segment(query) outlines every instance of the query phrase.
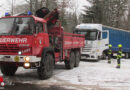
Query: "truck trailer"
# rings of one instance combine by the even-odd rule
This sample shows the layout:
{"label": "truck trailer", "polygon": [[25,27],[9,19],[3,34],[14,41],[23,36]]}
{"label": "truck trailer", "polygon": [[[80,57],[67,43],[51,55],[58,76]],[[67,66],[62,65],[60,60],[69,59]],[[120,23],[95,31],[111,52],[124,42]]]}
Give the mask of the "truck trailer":
{"label": "truck trailer", "polygon": [[[123,48],[122,47],[123,57],[126,58],[130,58],[130,31],[117,28],[115,28],[103,25],[102,28],[103,31],[107,30],[108,32],[109,30],[109,44],[113,44],[112,45],[113,56],[116,56],[116,52],[118,51],[118,44],[122,44]],[[103,33],[103,38],[107,37],[105,33]],[[107,52],[104,53],[107,55]]]}
{"label": "truck trailer", "polygon": [[4,17],[0,18],[0,28],[1,26],[0,33],[0,64],[1,72],[5,75],[10,76],[14,75],[18,67],[23,67],[26,69],[37,69],[38,73],[40,79],[45,79],[50,78],[53,74],[54,65],[58,62],[60,61],[64,61],[66,69],[71,69],[79,66],[80,58],[80,49],[84,47],[84,39],[85,41],[84,35],[70,33],[64,32],[63,28],[58,20],[59,17],[59,13],[57,9],[52,10],[54,11],[48,11],[50,10],[44,7],[36,11],[36,16],[32,15],[30,11],[28,14],[20,14],[16,16],[13,16],[7,15]]}
{"label": "truck trailer", "polygon": [[128,31],[120,29],[107,26],[100,24],[93,24],[85,23],[87,24],[83,24],[77,25],[75,31],[74,29],[74,33],[80,34],[84,34],[85,36],[85,46],[86,47],[82,48],[81,53],[81,59],[97,60],[104,59],[107,57],[107,51],[109,47],[107,46],[110,44],[112,44],[113,48],[112,46],[113,56],[117,55],[116,54],[118,49],[118,44],[122,44],[123,46],[123,54],[126,58],[130,57],[130,39],[129,41],[130,35],[130,31]]}

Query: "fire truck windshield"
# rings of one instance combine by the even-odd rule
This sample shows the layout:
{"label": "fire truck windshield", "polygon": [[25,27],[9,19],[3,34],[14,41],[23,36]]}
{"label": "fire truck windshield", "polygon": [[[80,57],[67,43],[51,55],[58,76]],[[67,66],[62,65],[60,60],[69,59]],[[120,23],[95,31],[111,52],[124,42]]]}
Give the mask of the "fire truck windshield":
{"label": "fire truck windshield", "polygon": [[28,17],[16,17],[14,18],[1,18],[0,21],[0,35],[32,35],[34,30],[34,23],[32,22],[34,22],[32,18]]}

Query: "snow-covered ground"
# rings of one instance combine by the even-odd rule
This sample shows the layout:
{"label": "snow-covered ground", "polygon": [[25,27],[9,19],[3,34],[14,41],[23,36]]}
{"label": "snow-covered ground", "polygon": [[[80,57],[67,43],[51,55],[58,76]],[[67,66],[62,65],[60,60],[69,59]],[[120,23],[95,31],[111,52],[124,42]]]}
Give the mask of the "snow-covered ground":
{"label": "snow-covered ground", "polygon": [[116,64],[116,60],[114,60],[113,59],[112,64],[108,64],[106,60],[104,60],[97,62],[93,62],[81,61],[80,66],[71,70],[66,70],[64,66],[64,63],[58,63],[55,68],[53,77],[47,80],[39,80],[36,70],[26,70],[22,68],[19,68],[14,77],[4,77],[6,80],[7,82],[9,79],[10,83],[11,81],[16,82],[28,83],[38,85],[42,87],[44,85],[49,85],[47,86],[54,85],[58,85],[63,87],[72,88],[70,89],[87,90],[108,90],[130,90],[130,60],[122,59],[121,64],[121,68],[119,69],[115,68],[117,63]]}

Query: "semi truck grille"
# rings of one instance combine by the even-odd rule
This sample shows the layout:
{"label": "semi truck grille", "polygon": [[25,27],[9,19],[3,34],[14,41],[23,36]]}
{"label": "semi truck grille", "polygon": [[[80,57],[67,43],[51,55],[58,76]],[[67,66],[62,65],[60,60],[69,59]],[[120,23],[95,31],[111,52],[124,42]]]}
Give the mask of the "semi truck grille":
{"label": "semi truck grille", "polygon": [[17,44],[0,44],[0,52],[8,52],[17,53],[19,50],[19,46],[18,48]]}
{"label": "semi truck grille", "polygon": [[91,52],[91,48],[83,48],[82,51],[85,52]]}

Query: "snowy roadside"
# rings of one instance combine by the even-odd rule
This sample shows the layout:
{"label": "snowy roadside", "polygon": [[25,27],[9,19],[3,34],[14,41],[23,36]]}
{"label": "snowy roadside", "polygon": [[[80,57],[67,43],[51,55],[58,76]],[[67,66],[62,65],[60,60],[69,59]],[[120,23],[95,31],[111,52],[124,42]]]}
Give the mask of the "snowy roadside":
{"label": "snowy roadside", "polygon": [[56,66],[56,70],[55,68],[53,77],[47,80],[39,80],[37,74],[36,70],[24,70],[23,68],[19,68],[16,74],[16,76],[12,77],[6,77],[4,78],[11,80],[9,81],[18,82],[34,84],[41,86],[45,85],[49,87],[51,85],[58,85],[64,87],[66,87],[71,89],[86,90],[84,89],[93,90],[91,89],[98,90],[118,90],[130,90],[130,60],[127,60],[123,59],[121,65],[121,69],[116,69],[116,60],[114,60],[113,59],[112,64],[108,64],[106,60],[104,60],[97,62],[91,62],[81,61],[80,66],[71,70],[66,70],[64,67],[64,63],[58,63]]}
{"label": "snowy roadside", "polygon": [[99,62],[81,62],[81,64],[79,68],[75,68],[74,70],[66,71],[57,75],[56,76],[60,79],[64,80],[68,82],[71,82],[72,84],[91,86],[95,86],[99,87],[120,90],[118,89],[125,90],[123,89],[128,90],[130,90],[130,60],[123,60],[125,59],[122,60],[121,69],[119,69],[115,68],[117,63],[116,64],[116,60],[114,60],[113,59],[112,64],[107,64],[107,61],[104,60]]}

